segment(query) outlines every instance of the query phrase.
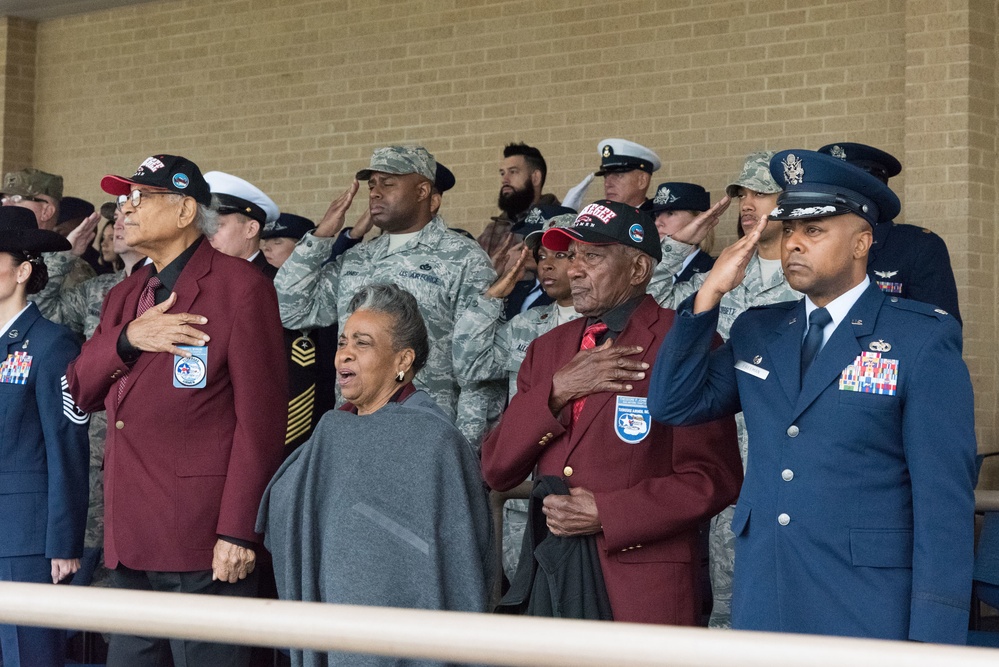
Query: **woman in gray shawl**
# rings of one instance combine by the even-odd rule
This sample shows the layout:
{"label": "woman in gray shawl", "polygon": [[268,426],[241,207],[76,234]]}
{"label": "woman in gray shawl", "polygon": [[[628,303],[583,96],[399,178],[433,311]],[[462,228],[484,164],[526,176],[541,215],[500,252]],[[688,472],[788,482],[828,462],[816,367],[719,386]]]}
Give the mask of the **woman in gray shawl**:
{"label": "woman in gray shawl", "polygon": [[[441,610],[484,611],[488,602],[491,532],[487,495],[476,455],[462,435],[427,393],[414,388],[411,380],[427,361],[430,342],[414,296],[392,284],[373,284],[361,290],[352,299],[349,316],[340,335],[336,357],[337,381],[346,404],[325,414],[308,442],[292,453],[272,479],[263,497],[256,525],[272,555],[280,599]],[[435,664],[372,656],[292,651],[294,665],[346,665]]]}

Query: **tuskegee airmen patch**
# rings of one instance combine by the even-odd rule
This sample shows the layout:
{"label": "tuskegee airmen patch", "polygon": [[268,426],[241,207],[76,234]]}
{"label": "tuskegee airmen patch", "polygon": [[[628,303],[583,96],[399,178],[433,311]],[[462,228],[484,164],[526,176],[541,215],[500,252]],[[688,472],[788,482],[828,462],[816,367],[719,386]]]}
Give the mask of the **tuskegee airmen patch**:
{"label": "tuskegee airmen patch", "polygon": [[616,399],[616,407],[614,416],[615,424],[615,432],[622,441],[629,444],[636,444],[644,439],[649,434],[651,426],[651,417],[647,405],[647,397],[622,396],[618,395]]}
{"label": "tuskegee airmen patch", "polygon": [[188,358],[181,355],[174,355],[174,362],[173,367],[174,371],[173,386],[179,388],[204,388],[207,383],[207,360],[208,352],[207,347],[180,345],[180,349],[191,352],[192,356]]}

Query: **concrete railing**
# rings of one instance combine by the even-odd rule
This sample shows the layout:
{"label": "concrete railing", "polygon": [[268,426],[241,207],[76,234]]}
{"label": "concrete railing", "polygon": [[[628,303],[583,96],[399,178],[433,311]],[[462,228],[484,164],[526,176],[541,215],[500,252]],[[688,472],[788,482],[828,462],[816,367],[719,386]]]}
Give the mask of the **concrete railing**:
{"label": "concrete railing", "polygon": [[382,608],[15,583],[0,583],[0,622],[258,645],[344,651],[477,664],[543,667],[667,666],[678,667],[799,667],[996,667],[999,653],[991,649],[797,635],[727,631],[617,623],[558,620],[480,614]]}

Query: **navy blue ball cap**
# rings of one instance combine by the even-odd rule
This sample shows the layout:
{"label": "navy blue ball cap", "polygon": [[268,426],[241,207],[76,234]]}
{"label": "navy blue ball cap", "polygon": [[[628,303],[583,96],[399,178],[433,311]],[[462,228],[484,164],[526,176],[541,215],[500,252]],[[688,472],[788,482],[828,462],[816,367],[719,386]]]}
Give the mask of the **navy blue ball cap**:
{"label": "navy blue ball cap", "polygon": [[823,153],[802,149],[794,149],[777,152],[770,161],[770,172],[774,179],[783,189],[777,200],[777,206],[768,217],[774,220],[786,220],[829,217],[851,213],[858,215],[873,225],[893,220],[900,211],[900,200],[888,186],[870,174],[842,160]]}
{"label": "navy blue ball cap", "polygon": [[148,157],[139,166],[133,176],[129,177],[107,175],[102,178],[101,186],[105,193],[117,196],[128,195],[136,185],[145,185],[168,190],[178,194],[191,197],[204,206],[211,206],[212,200],[210,188],[197,165],[184,157],[161,154]]}
{"label": "navy blue ball cap", "polygon": [[608,200],[599,200],[583,208],[577,216],[571,228],[554,227],[545,232],[542,238],[542,244],[545,248],[558,252],[567,250],[571,242],[598,245],[620,244],[638,249],[654,258],[657,262],[662,260],[662,251],[658,234],[654,220],[651,216],[629,205]]}
{"label": "navy blue ball cap", "polygon": [[859,143],[842,142],[834,144],[829,144],[818,149],[818,152],[827,154],[847,162],[862,169],[887,184],[889,179],[899,174],[902,169],[902,165],[893,155],[875,147]]}
{"label": "navy blue ball cap", "polygon": [[434,188],[441,194],[453,188],[456,182],[456,179],[452,171],[437,161],[434,182]]}
{"label": "navy blue ball cap", "polygon": [[316,225],[313,221],[302,216],[281,212],[276,221],[269,223],[265,226],[261,235],[261,239],[266,239],[284,237],[299,240],[307,233],[315,229]]}
{"label": "navy blue ball cap", "polygon": [[682,182],[667,182],[659,185],[651,202],[650,210],[654,215],[664,211],[682,211],[686,210],[703,212],[710,208],[710,194],[700,185]]}

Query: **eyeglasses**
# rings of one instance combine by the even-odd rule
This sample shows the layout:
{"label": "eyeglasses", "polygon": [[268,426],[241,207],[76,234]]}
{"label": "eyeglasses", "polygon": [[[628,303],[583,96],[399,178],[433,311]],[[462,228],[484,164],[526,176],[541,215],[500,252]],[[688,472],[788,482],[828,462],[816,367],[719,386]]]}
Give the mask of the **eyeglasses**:
{"label": "eyeglasses", "polygon": [[28,201],[41,203],[45,203],[45,200],[40,198],[14,194],[16,195],[0,195],[0,202],[5,203],[9,203],[15,205],[22,203],[20,202]]}
{"label": "eyeglasses", "polygon": [[132,207],[135,209],[139,207],[141,202],[144,197],[168,195],[176,195],[179,193],[169,192],[144,192],[135,188],[129,195],[119,195],[117,199],[117,210],[121,211],[123,206],[127,202],[131,203]]}

